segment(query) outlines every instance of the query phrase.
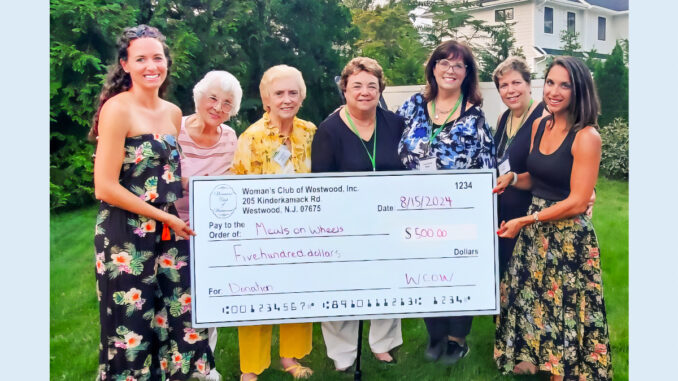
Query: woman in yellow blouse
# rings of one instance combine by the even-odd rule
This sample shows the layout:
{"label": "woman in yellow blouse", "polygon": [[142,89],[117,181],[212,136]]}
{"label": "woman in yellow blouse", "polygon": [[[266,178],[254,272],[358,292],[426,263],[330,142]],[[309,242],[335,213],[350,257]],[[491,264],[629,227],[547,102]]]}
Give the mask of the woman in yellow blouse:
{"label": "woman in yellow blouse", "polygon": [[[253,124],[239,137],[233,163],[233,173],[238,174],[260,174],[309,173],[311,168],[311,144],[317,127],[312,123],[295,117],[306,95],[306,88],[300,71],[284,64],[269,68],[264,74],[260,83],[260,92],[265,113],[262,118]],[[239,338],[241,381],[255,380],[270,365],[271,325],[238,327]],[[297,360],[310,353],[312,345],[312,323],[280,324],[280,354],[282,367],[297,379],[308,378],[312,373],[311,369],[300,365]]]}

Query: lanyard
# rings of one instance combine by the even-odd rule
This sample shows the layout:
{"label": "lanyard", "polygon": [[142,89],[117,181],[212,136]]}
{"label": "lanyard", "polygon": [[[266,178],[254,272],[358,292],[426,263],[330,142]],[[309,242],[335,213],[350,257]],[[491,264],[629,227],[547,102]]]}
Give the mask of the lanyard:
{"label": "lanyard", "polygon": [[377,129],[376,114],[375,116],[374,135],[373,152],[371,155],[365,144],[353,122],[346,108],[345,110],[345,114],[352,130],[359,139],[365,150],[370,160],[372,165],[373,171],[376,171],[376,163],[375,165],[376,151]]}
{"label": "lanyard", "polygon": [[509,138],[508,133],[509,128],[512,129],[512,111],[509,112],[508,120],[507,125],[502,136],[502,141],[500,141],[500,148],[503,141],[505,136],[507,139],[507,141],[502,152],[502,156],[510,146],[515,137],[520,129],[523,125],[529,111],[533,103],[533,99],[531,99],[529,104],[523,115],[517,131],[513,136]]}
{"label": "lanyard", "polygon": [[[445,120],[435,132],[432,131],[432,133],[429,137],[429,144],[433,143],[432,142],[447,123],[451,117],[457,109],[461,103],[463,98],[463,93],[460,93],[460,95],[455,105]],[[432,100],[432,109],[434,115],[435,113],[435,100]],[[434,124],[432,118],[431,121],[432,128]]]}

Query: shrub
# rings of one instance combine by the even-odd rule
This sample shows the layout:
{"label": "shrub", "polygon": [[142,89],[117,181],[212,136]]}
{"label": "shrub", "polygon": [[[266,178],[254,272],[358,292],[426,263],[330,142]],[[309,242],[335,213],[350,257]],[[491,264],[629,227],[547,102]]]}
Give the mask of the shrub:
{"label": "shrub", "polygon": [[629,171],[629,150],[629,132],[628,123],[622,118],[616,118],[609,124],[600,128],[600,132],[602,140],[602,155],[600,167],[600,173],[607,178],[620,179],[628,179]]}
{"label": "shrub", "polygon": [[618,41],[610,55],[605,62],[597,66],[594,78],[601,104],[601,114],[599,118],[600,125],[607,125],[614,122],[612,121],[619,117],[628,120],[629,97],[628,68],[624,62],[624,53],[622,47]]}
{"label": "shrub", "polygon": [[93,146],[84,138],[78,138],[74,136],[57,133],[52,133],[51,138],[63,143],[60,149],[52,154],[50,158],[50,210],[80,206],[90,204],[94,201],[93,175]]}

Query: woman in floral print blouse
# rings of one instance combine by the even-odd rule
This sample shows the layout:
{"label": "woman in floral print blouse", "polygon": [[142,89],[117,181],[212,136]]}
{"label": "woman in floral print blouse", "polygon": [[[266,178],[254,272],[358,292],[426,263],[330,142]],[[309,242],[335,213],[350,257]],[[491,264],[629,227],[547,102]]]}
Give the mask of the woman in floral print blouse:
{"label": "woman in floral print blouse", "polygon": [[[425,72],[427,83],[424,92],[415,94],[400,107],[397,113],[405,118],[405,130],[398,148],[400,158],[407,168],[415,170],[464,169],[495,168],[495,149],[492,134],[481,109],[482,97],[479,88],[477,65],[470,49],[463,44],[450,40],[442,43],[433,51],[426,65]],[[443,364],[452,365],[468,354],[469,348],[465,339],[471,328],[472,316],[424,318],[429,335],[428,347],[424,356],[431,361],[440,360]]]}
{"label": "woman in floral print blouse", "polygon": [[[299,119],[296,115],[306,95],[306,89],[301,72],[295,68],[285,65],[278,65],[268,69],[263,75],[260,85],[260,92],[265,112],[262,118],[250,126],[239,137],[233,163],[233,173],[238,174],[260,174],[309,173],[311,169],[311,144],[317,127],[313,123]],[[260,325],[258,326],[243,326],[238,328],[240,355],[241,381],[255,380],[271,364],[270,353],[272,325]],[[313,373],[311,369],[300,365],[297,360],[309,354],[312,346],[312,323],[280,324],[280,354],[282,367],[296,379],[307,378]]]}

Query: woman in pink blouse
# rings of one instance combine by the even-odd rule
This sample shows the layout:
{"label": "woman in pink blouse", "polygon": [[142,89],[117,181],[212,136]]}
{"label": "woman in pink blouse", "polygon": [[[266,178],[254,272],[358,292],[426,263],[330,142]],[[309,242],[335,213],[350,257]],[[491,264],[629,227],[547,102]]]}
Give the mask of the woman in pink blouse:
{"label": "woman in pink blouse", "polygon": [[[184,197],[175,202],[180,219],[189,222],[189,206],[188,181],[191,176],[217,176],[229,173],[231,168],[235,149],[237,144],[237,137],[235,131],[224,123],[239,112],[242,95],[242,90],[238,80],[231,74],[225,71],[209,71],[194,87],[193,91],[195,106],[195,113],[182,118],[181,129],[177,139],[184,153],[181,159],[182,183],[184,190]],[[217,328],[209,328],[209,345],[214,353],[217,340]],[[219,375],[214,368],[208,376],[208,380],[219,380]]]}

